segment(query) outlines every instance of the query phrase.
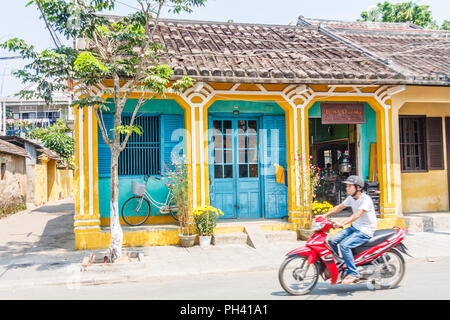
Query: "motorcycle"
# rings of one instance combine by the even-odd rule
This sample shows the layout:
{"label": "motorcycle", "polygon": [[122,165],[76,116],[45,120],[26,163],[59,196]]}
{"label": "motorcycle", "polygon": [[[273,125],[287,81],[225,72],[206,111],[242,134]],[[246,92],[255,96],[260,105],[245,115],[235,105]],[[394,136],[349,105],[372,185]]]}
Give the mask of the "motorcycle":
{"label": "motorcycle", "polygon": [[[312,228],[315,233],[307,240],[306,245],[288,252],[286,258],[279,268],[279,281],[285,291],[293,295],[304,295],[310,293],[316,285],[320,275],[324,281],[331,279],[331,285],[340,284],[347,274],[347,269],[343,260],[332,248],[328,241],[328,231],[334,227],[334,223],[321,216],[313,219]],[[402,242],[407,229],[396,227],[390,229],[377,230],[372,238],[362,245],[351,250],[360,276],[356,283],[369,283],[375,288],[386,289],[396,287],[401,281],[405,272],[405,262],[401,253],[410,256],[405,245]]]}

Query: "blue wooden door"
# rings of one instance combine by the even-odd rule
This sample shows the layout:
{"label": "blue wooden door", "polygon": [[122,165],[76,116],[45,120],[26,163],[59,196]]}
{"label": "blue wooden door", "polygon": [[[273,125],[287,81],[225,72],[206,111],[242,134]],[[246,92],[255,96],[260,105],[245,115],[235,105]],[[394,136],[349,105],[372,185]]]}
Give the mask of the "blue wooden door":
{"label": "blue wooden door", "polygon": [[210,175],[211,179],[210,188],[210,201],[213,206],[221,209],[224,213],[224,218],[257,218],[262,216],[261,201],[259,164],[258,131],[258,119],[228,118],[221,118],[219,119],[212,119],[213,134],[210,138]]}
{"label": "blue wooden door", "polygon": [[262,142],[261,159],[261,170],[263,174],[264,192],[264,204],[265,218],[279,218],[287,216],[287,202],[288,198],[287,191],[287,186],[283,183],[277,183],[274,164],[278,164],[285,169],[287,169],[286,137],[285,116],[263,116],[263,125],[264,131],[261,136]]}
{"label": "blue wooden door", "polygon": [[255,119],[236,119],[237,130],[235,131],[237,143],[236,162],[236,183],[238,218],[257,218],[262,217],[262,212],[260,202],[260,182],[258,144],[258,121]]}
{"label": "blue wooden door", "polygon": [[236,209],[235,205],[236,201],[235,183],[233,146],[234,144],[234,132],[233,121],[230,119],[217,119],[212,121],[213,135],[210,139],[210,159],[210,175],[211,179],[210,188],[210,201],[213,206],[222,210],[224,214],[223,218],[236,218]]}

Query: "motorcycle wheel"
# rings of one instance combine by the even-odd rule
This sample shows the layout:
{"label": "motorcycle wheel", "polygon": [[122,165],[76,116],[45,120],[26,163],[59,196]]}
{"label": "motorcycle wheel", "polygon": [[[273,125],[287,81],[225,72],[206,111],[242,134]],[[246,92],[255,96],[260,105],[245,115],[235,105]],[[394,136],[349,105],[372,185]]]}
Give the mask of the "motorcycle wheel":
{"label": "motorcycle wheel", "polygon": [[387,266],[385,263],[381,264],[380,269],[381,269],[380,274],[380,278],[375,280],[375,284],[377,288],[384,289],[388,289],[396,287],[400,283],[404,276],[405,272],[405,262],[403,257],[400,252],[399,253],[396,249],[392,249],[385,254],[389,254],[389,260]]}
{"label": "motorcycle wheel", "polygon": [[[319,272],[316,264],[308,265],[307,261],[307,257],[295,255],[287,258],[281,265],[279,269],[279,280],[281,285],[285,291],[292,295],[303,295],[307,294],[314,288],[317,283],[319,275]],[[308,274],[312,271],[312,275]]]}

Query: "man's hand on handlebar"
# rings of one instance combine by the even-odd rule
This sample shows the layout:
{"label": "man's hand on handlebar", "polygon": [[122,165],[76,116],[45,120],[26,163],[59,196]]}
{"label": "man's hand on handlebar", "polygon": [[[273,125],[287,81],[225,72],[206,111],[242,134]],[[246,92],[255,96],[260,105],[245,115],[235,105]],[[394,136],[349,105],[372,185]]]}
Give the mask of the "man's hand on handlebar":
{"label": "man's hand on handlebar", "polygon": [[335,222],[332,222],[332,228],[344,228],[344,226],[339,223]]}

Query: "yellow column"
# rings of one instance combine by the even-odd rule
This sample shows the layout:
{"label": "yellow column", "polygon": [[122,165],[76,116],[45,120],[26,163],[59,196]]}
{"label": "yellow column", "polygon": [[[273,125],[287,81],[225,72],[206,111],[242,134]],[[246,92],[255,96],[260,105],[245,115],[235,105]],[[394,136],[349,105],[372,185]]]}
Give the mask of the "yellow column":
{"label": "yellow column", "polygon": [[307,203],[308,194],[304,187],[306,176],[303,176],[304,171],[303,169],[304,165],[309,165],[307,160],[309,156],[308,145],[308,130],[307,111],[306,106],[301,107],[289,102],[282,106],[285,111],[286,117],[286,128],[288,160],[287,162],[288,168],[288,221],[296,224],[302,228],[309,227],[309,223],[310,209]]}
{"label": "yellow column", "polygon": [[379,122],[377,119],[377,129],[378,133],[377,135],[379,172],[378,176],[380,184],[380,218],[392,218],[396,217],[395,197],[394,190],[394,175],[393,162],[394,164],[392,133],[392,109],[389,105],[385,105],[379,112]]}
{"label": "yellow column", "polygon": [[75,162],[76,166],[75,175],[75,184],[76,196],[74,224],[75,242],[75,249],[95,248],[100,247],[101,240],[99,236],[100,226],[100,214],[98,208],[98,169],[97,157],[98,153],[97,136],[97,123],[94,110],[90,107],[79,108],[75,107]]}

